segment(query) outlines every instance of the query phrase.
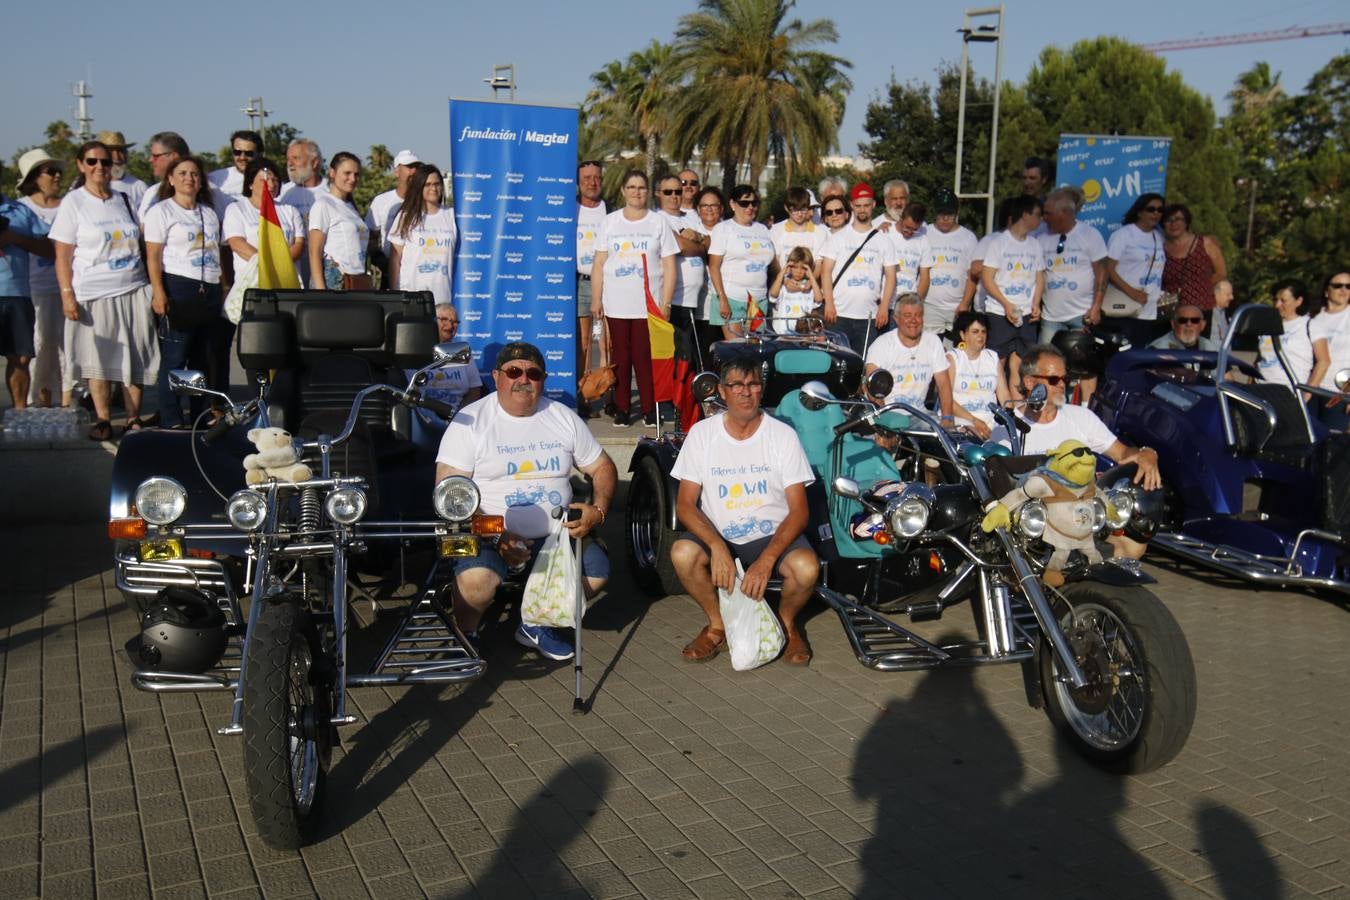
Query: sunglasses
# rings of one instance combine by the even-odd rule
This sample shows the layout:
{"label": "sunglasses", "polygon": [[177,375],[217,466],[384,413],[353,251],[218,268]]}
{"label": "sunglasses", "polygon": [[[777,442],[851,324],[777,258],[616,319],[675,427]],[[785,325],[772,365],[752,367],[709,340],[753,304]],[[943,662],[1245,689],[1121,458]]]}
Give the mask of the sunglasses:
{"label": "sunglasses", "polygon": [[37,170],[37,175],[43,175],[55,177],[59,177],[62,173],[61,169],[54,167],[44,167]]}
{"label": "sunglasses", "polygon": [[1333,282],[1328,285],[1329,289],[1338,290],[1345,290],[1350,289],[1350,282]]}
{"label": "sunglasses", "polygon": [[690,187],[688,186],[699,187],[701,182],[697,179],[690,180],[680,179],[680,185],[683,187]]}
{"label": "sunglasses", "polygon": [[836,208],[826,208],[822,210],[822,216],[844,215],[846,213],[846,209],[842,207],[838,207]]}
{"label": "sunglasses", "polygon": [[1182,317],[1175,317],[1175,321],[1180,324],[1202,324],[1204,320],[1203,317]]}
{"label": "sunglasses", "polygon": [[679,189],[661,189],[657,192],[663,196],[678,196],[683,192]]}
{"label": "sunglasses", "polygon": [[111,167],[112,163],[111,159],[107,157],[86,157],[83,161],[86,166],[93,167]]}
{"label": "sunglasses", "polygon": [[1041,380],[1052,386],[1059,386],[1067,382],[1067,377],[1062,375],[1036,375],[1028,377],[1036,378]]}
{"label": "sunglasses", "polygon": [[760,205],[760,201],[757,199],[734,199],[732,202],[743,208],[756,208]]}
{"label": "sunglasses", "polygon": [[1142,210],[1147,213],[1158,214],[1162,212],[1162,206],[1147,206]]}
{"label": "sunglasses", "polygon": [[544,377],[544,373],[542,369],[536,367],[526,368],[518,366],[511,366],[506,368],[500,368],[498,371],[502,373],[508,379],[513,381],[525,377],[532,382],[540,382]]}
{"label": "sunglasses", "polygon": [[1060,235],[1055,253],[1061,255],[1064,251],[1066,243],[1067,235]]}
{"label": "sunglasses", "polygon": [[257,152],[253,150],[232,149],[232,153],[234,157],[239,157],[251,159],[257,157]]}
{"label": "sunglasses", "polygon": [[1075,457],[1088,457],[1093,455],[1093,451],[1088,447],[1084,446],[1085,447],[1079,447],[1058,455],[1058,458]]}

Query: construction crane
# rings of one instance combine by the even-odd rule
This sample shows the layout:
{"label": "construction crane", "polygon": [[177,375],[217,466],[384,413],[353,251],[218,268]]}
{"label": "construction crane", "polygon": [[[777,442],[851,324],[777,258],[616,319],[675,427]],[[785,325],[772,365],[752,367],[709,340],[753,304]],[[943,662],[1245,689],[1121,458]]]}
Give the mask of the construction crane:
{"label": "construction crane", "polygon": [[1155,53],[1163,53],[1182,50],[1307,38],[1350,33],[1350,23],[1335,23],[1321,26],[1296,26],[1280,30],[1214,36],[1177,40],[1141,45],[1142,49]]}

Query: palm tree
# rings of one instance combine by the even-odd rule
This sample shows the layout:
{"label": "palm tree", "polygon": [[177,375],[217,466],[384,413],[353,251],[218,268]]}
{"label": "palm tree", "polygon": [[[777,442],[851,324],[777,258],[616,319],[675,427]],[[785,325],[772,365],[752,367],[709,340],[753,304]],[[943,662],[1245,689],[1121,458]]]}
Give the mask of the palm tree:
{"label": "palm tree", "polygon": [[751,183],[756,183],[771,158],[780,159],[789,184],[794,166],[801,164],[813,169],[822,155],[835,147],[846,95],[852,84],[841,70],[852,64],[819,48],[837,42],[837,30],[830,20],[803,21],[787,17],[796,0],[700,0],[698,11],[682,17],[677,34],[672,71],[687,83],[674,102],[671,125],[672,149],[676,158],[689,158],[700,148],[705,159],[721,162],[725,186],[730,189],[743,163],[749,166]]}
{"label": "palm tree", "polygon": [[653,40],[647,48],[630,54],[626,61],[613,60],[590,77],[594,85],[583,105],[590,145],[594,156],[609,157],[634,152],[640,154],[649,181],[654,175],[669,117],[671,80],[669,75],[672,46]]}

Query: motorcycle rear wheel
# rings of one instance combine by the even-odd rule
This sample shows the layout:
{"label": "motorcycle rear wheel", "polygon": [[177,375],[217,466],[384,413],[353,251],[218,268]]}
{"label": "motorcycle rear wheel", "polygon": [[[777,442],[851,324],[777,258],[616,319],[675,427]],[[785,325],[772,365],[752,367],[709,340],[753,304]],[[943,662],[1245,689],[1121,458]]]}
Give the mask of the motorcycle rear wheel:
{"label": "motorcycle rear wheel", "polygon": [[1040,652],[1042,688],[1047,715],[1080,754],[1107,768],[1132,774],[1157,769],[1175,757],[1186,743],[1194,721],[1197,700],[1194,664],[1183,631],[1161,601],[1149,590],[1139,587],[1110,587],[1092,583],[1078,583],[1062,590],[1074,610],[1064,613],[1059,621],[1090,683],[1076,691],[1058,677],[1058,664],[1048,644]]}
{"label": "motorcycle rear wheel", "polygon": [[249,639],[242,712],[245,779],[249,802],[260,835],[268,846],[278,849],[297,849],[311,837],[322,804],[331,748],[329,688],[316,675],[321,645],[307,614],[294,602],[265,601]]}
{"label": "motorcycle rear wheel", "polygon": [[675,572],[671,555],[675,534],[668,524],[670,514],[664,476],[656,459],[649,456],[640,460],[629,486],[626,507],[626,524],[628,550],[634,578],[645,592],[660,597],[684,593],[684,588]]}

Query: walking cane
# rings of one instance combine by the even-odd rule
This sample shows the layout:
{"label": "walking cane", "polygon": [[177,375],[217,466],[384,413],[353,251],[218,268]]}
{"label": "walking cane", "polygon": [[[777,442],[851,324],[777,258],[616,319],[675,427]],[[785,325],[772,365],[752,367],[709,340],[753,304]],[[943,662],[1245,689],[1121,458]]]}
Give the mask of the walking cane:
{"label": "walking cane", "polygon": [[584,574],[581,568],[581,561],[583,557],[583,545],[585,538],[583,537],[576,541],[575,549],[577,562],[576,608],[574,634],[574,659],[575,689],[572,713],[581,715],[587,712],[582,696],[583,665],[582,652],[582,632],[583,621],[586,610],[586,602],[584,582]]}

